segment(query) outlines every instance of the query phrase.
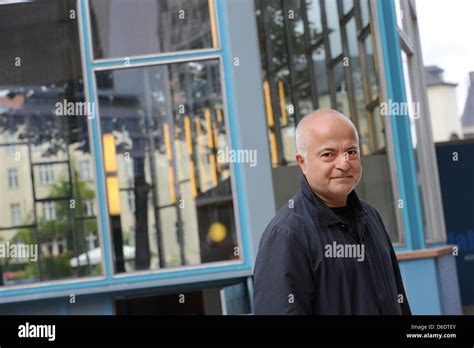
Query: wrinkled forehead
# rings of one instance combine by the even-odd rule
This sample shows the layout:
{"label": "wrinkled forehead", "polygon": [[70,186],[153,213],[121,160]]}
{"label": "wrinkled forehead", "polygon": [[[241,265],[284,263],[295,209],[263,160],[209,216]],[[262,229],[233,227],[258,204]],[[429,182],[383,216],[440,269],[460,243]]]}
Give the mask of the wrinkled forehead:
{"label": "wrinkled forehead", "polygon": [[314,147],[330,145],[340,147],[349,146],[354,144],[358,146],[358,135],[354,126],[348,121],[333,118],[328,120],[322,119],[317,119],[312,122],[306,134],[308,145]]}

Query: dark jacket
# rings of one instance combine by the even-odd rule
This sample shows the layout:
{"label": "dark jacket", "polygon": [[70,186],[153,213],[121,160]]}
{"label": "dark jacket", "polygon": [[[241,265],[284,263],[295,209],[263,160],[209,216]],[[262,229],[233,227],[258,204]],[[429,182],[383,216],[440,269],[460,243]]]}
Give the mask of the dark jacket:
{"label": "dark jacket", "polygon": [[[304,175],[301,180],[301,189],[276,215],[266,229],[261,239],[254,272],[254,296],[255,314],[349,314],[390,315],[411,314],[402,281],[396,256],[380,215],[374,207],[358,198],[354,190],[348,196],[347,205],[353,207],[357,224],[358,235],[350,234],[342,220],[313,193]],[[343,257],[329,253],[336,244],[340,248],[359,246],[359,251],[364,245],[364,258],[346,257],[352,253],[346,252]]]}

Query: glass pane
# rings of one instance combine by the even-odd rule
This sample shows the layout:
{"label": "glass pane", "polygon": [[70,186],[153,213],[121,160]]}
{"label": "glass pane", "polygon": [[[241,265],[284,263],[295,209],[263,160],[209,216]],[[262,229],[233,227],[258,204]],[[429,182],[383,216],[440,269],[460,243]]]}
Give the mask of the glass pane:
{"label": "glass pane", "polygon": [[257,19],[257,27],[259,43],[260,54],[260,58],[262,63],[262,70],[266,70],[265,65],[266,67],[267,57],[267,46],[266,48],[267,42],[267,38],[265,34],[264,19],[264,15],[261,9],[260,8],[261,4],[261,0],[256,0],[255,4],[256,8],[255,14]]}
{"label": "glass pane", "polygon": [[367,72],[366,70],[369,86],[369,95],[371,96],[371,100],[375,100],[378,96],[378,87],[377,74],[375,66],[375,57],[372,49],[371,36],[369,35],[364,42],[366,58],[366,66]]}
{"label": "glass pane", "polygon": [[346,14],[352,9],[354,4],[354,0],[342,0],[343,8],[343,13]]}
{"label": "glass pane", "polygon": [[311,45],[316,44],[322,37],[323,28],[322,26],[321,15],[320,0],[306,0],[306,6],[308,21],[309,30]]}
{"label": "glass pane", "polygon": [[125,272],[194,265],[211,262],[239,259],[238,246],[230,177],[230,164],[232,160],[225,126],[218,59],[192,62],[108,71],[101,71],[96,73],[100,101],[99,105],[107,182],[109,213],[113,228],[116,272]]}
{"label": "glass pane", "polygon": [[370,23],[370,9],[369,0],[359,0],[360,4],[360,12],[362,24],[363,28],[364,27]]}
{"label": "glass pane", "polygon": [[217,47],[216,26],[213,18],[214,10],[209,7],[209,0],[141,0],[137,1],[121,0],[100,0],[90,1],[91,21],[93,40],[94,58],[126,57],[134,55],[152,54],[212,48]]}
{"label": "glass pane", "polygon": [[266,54],[272,59],[272,64],[276,67],[278,67],[287,61],[286,42],[286,37],[283,13],[280,0],[269,0],[263,2],[264,24],[267,42],[266,46],[267,50]]}
{"label": "glass pane", "polygon": [[291,96],[292,89],[288,80],[288,76],[285,75],[286,69],[282,69],[277,76],[278,80],[278,90],[280,110],[281,114],[280,123],[281,135],[283,146],[283,155],[287,163],[295,162],[296,151],[295,136],[295,111]]}
{"label": "glass pane", "polygon": [[293,55],[292,53],[295,76],[295,82],[297,83],[303,80],[307,79],[307,68],[306,49],[304,37],[305,33],[304,24],[302,16],[301,2],[298,0],[289,0],[287,3],[289,29],[292,40],[291,45],[293,49]]}
{"label": "glass pane", "polygon": [[[356,21],[354,17],[352,17],[345,27],[348,42],[349,58],[349,62],[352,73],[352,82],[354,90],[354,103],[357,114],[352,116],[353,121],[356,123],[358,118],[364,119],[366,116],[366,108],[362,75],[361,66],[361,62],[359,53],[357,33],[356,25]],[[359,135],[362,154],[367,154],[369,151],[366,139],[368,135],[366,125],[365,127],[362,120],[359,126]]]}
{"label": "glass pane", "polygon": [[309,83],[306,83],[299,87],[297,92],[299,97],[298,101],[301,117],[302,117],[314,110],[311,99],[311,91]]}
{"label": "glass pane", "polygon": [[[0,95],[0,155],[2,162],[0,181],[9,183],[0,187],[0,238],[1,250],[16,250],[16,256],[0,257],[0,285],[15,285],[50,280],[67,279],[102,274],[101,255],[96,218],[95,181],[92,169],[93,158],[91,154],[88,133],[88,119],[91,115],[92,105],[85,103],[77,21],[69,19],[71,11],[77,12],[75,0],[50,1],[16,4],[5,4],[0,6],[0,33],[2,37]],[[91,210],[86,215],[82,208],[87,200]],[[87,176],[81,176],[80,171],[84,172],[87,167]]]}
{"label": "glass pane", "polygon": [[372,117],[374,121],[373,123],[374,125],[374,134],[375,142],[374,140],[375,146],[375,151],[386,151],[385,146],[386,146],[385,141],[385,129],[384,120],[380,113],[380,107],[377,105],[372,112]]}
{"label": "glass pane", "polygon": [[320,46],[313,51],[312,57],[313,61],[316,84],[318,89],[319,99],[319,108],[331,108],[331,103],[329,91],[329,87],[326,67],[325,58],[326,54],[327,54],[324,46]]}
{"label": "glass pane", "polygon": [[333,71],[333,75],[335,80],[336,96],[336,106],[335,108],[344,114],[349,116],[350,114],[349,98],[346,79],[345,72],[346,67],[344,66],[342,60],[334,67]]}
{"label": "glass pane", "polygon": [[326,0],[326,12],[328,29],[329,39],[331,51],[331,58],[333,59],[342,53],[342,47],[340,33],[339,17],[338,12],[337,5],[337,1],[331,0]]}
{"label": "glass pane", "polygon": [[397,24],[399,28],[403,29],[403,13],[401,7],[401,1],[399,0],[394,0],[395,7],[396,11]]}

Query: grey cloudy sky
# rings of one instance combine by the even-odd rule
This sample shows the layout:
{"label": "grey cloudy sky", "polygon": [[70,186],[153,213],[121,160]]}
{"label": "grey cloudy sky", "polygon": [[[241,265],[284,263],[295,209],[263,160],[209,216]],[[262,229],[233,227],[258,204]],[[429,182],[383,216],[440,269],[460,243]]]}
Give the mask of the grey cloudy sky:
{"label": "grey cloudy sky", "polygon": [[446,82],[458,83],[457,89],[459,113],[462,114],[467,94],[468,82],[468,75],[469,71],[474,71],[474,0],[416,0],[420,37],[422,49],[424,65],[436,65],[445,70],[443,75]]}

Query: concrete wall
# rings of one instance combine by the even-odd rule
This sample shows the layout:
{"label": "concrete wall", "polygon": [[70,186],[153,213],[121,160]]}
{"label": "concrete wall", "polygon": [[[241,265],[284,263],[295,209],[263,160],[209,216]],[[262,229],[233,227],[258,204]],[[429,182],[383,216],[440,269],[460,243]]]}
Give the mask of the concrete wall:
{"label": "concrete wall", "polygon": [[427,87],[427,92],[432,124],[434,142],[447,141],[451,140],[451,136],[454,132],[461,140],[463,137],[463,133],[460,115],[457,104],[456,87],[451,85],[433,85]]}

